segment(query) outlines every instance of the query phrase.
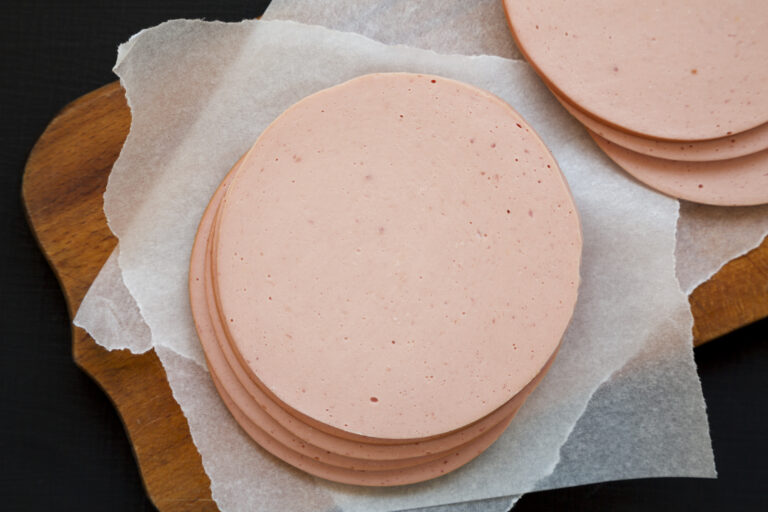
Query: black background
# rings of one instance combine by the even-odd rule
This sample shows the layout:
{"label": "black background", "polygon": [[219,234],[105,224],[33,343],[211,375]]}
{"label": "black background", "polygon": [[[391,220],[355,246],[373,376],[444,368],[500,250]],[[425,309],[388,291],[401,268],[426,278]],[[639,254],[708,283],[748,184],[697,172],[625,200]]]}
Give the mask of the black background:
{"label": "black background", "polygon": [[[128,440],[115,410],[97,385],[73,365],[71,356],[69,320],[57,281],[38,249],[26,223],[20,199],[21,176],[28,153],[46,125],[66,103],[116,78],[111,72],[117,45],[139,30],[172,18],[200,18],[233,21],[260,15],[268,1],[174,1],[52,2],[5,0],[0,8],[0,119],[2,148],[0,152],[0,259],[0,510],[154,511],[144,491]],[[656,479],[599,484],[532,494],[523,498],[515,511],[555,510],[768,510],[768,398],[768,344],[765,320],[695,350],[708,408],[719,479]]]}

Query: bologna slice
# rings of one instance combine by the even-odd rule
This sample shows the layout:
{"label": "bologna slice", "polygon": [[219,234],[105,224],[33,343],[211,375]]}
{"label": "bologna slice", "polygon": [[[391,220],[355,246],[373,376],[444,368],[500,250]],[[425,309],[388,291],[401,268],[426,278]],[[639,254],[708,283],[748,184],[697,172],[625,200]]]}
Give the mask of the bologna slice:
{"label": "bologna slice", "polygon": [[602,123],[649,138],[689,141],[721,138],[752,129],[768,122],[768,65],[768,4],[763,0],[724,1],[720,0],[650,0],[643,2],[628,0],[535,0],[504,0],[509,24],[520,49],[534,68],[558,94]]}
{"label": "bologna slice", "polygon": [[644,138],[607,126],[592,118],[562,98],[555,95],[565,109],[588,129],[613,143],[635,152],[657,158],[681,161],[701,162],[732,159],[752,154],[763,150],[768,149],[768,123],[743,132],[722,138],[703,141],[677,142]]}
{"label": "bologna slice", "polygon": [[252,376],[275,398],[297,412],[342,434],[396,442],[444,435],[486,417],[521,391],[542,369],[556,349],[571,316],[578,286],[581,239],[578,218],[567,184],[547,148],[513,109],[487,92],[445,78],[395,73],[364,76],[305,98],[285,112],[265,130],[229,185],[222,202],[213,258],[217,302],[224,327]]}
{"label": "bologna slice", "polygon": [[656,158],[634,152],[613,143],[592,132],[589,132],[599,147],[617,164],[638,180],[652,188],[672,197],[704,204],[727,206],[746,206],[768,203],[768,150],[733,159],[708,162],[683,162]]}
{"label": "bologna slice", "polygon": [[[370,485],[390,485],[410,483],[444,474],[457,468],[467,460],[466,454],[478,453],[504,429],[496,426],[501,423],[505,427],[524,400],[539,382],[551,364],[552,358],[541,373],[513,400],[518,405],[501,421],[489,427],[490,434],[484,436],[482,430],[472,441],[455,446],[444,452],[427,457],[401,458],[389,464],[372,464],[366,460],[335,456],[330,452],[319,450],[304,439],[287,434],[259,406],[250,405],[245,401],[237,379],[231,378],[231,371],[222,359],[216,344],[213,340],[215,330],[211,324],[204,293],[204,250],[212,223],[213,214],[228,183],[238,166],[223,182],[213,198],[202,219],[192,252],[190,267],[190,293],[195,320],[215,384],[225,402],[244,429],[273,454],[318,476],[343,482]],[[411,457],[417,446],[373,446],[379,450],[383,449]],[[414,468],[397,474],[388,470],[406,468]],[[249,414],[243,412],[243,406],[257,412]],[[233,387],[235,394],[240,393],[240,402],[233,397]],[[425,463],[439,460],[442,465]],[[351,471],[339,471],[337,467],[347,468]],[[222,380],[229,380],[231,385],[224,385]]]}
{"label": "bologna slice", "polygon": [[[211,277],[204,270],[205,261],[203,252],[213,211],[209,206],[203,217],[190,261],[190,290],[193,312],[200,338],[211,373],[217,376],[219,383],[225,383],[228,394],[237,405],[240,410],[247,411],[246,415],[279,442],[318,460],[334,465],[338,465],[361,469],[390,469],[415,465],[424,461],[421,453],[414,454],[414,450],[400,454],[398,458],[389,457],[393,461],[361,460],[345,454],[340,455],[314,446],[309,439],[305,439],[287,430],[270,415],[270,411],[282,411],[279,407],[253,402],[223,356],[221,348],[216,339],[219,335],[216,326],[217,315],[206,310],[210,304],[210,299],[206,297],[208,291],[203,283]],[[227,183],[228,178],[214,196],[212,206],[219,200]],[[294,418],[287,420],[295,424],[300,424],[300,420]],[[438,458],[441,454],[431,454],[430,460]],[[390,450],[393,454],[398,454],[398,450]]]}
{"label": "bologna slice", "polygon": [[190,298],[196,326],[217,390],[237,421],[265,450],[312,474],[335,481],[365,485],[398,485],[421,481],[452,471],[480,454],[498,438],[551,365],[573,311],[579,279],[581,236],[578,218],[567,184],[548,150],[521,117],[504,102],[482,90],[440,77],[395,73],[364,76],[303,99],[280,116],[225,178],[203,216],[190,262]]}

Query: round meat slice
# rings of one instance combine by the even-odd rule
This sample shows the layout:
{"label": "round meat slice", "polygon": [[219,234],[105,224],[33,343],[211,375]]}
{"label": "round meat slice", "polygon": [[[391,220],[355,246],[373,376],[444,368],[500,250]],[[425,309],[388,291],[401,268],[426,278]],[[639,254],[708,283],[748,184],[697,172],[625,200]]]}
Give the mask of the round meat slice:
{"label": "round meat slice", "polygon": [[441,436],[464,427],[490,414],[521,391],[542,369],[557,348],[573,311],[578,287],[581,239],[578,217],[566,181],[543,142],[510,106],[485,91],[441,77],[397,73],[367,75],[307,97],[286,111],[263,132],[225,193],[213,246],[214,286],[223,326],[253,379],[285,406],[341,433],[363,438],[403,441]]}
{"label": "round meat slice", "polygon": [[650,0],[643,2],[628,0],[505,0],[504,4],[513,34],[521,50],[531,64],[556,92],[603,123],[649,138],[691,141],[718,138],[746,131],[768,122],[768,64],[768,4],[763,0],[724,1],[720,0]]}
{"label": "round meat slice", "polygon": [[[279,406],[245,375],[238,359],[234,356],[221,327],[218,312],[208,310],[209,320],[213,328],[213,337],[201,338],[211,372],[215,374],[239,408],[247,417],[282,443],[292,445],[293,449],[327,464],[358,469],[391,469],[411,466],[436,459],[476,438],[516,412],[527,397],[527,393],[520,393],[491,414],[471,425],[448,435],[426,441],[393,445],[366,444],[335,437],[331,443],[328,434],[315,429]],[[211,276],[207,266],[203,273],[205,280],[205,292],[208,308],[214,303],[210,287]],[[549,368],[549,362],[543,372]],[[193,254],[193,259],[200,256]]]}
{"label": "round meat slice", "polygon": [[616,144],[632,151],[656,158],[681,161],[701,162],[732,159],[751,154],[768,149],[768,124],[764,124],[749,130],[723,138],[713,139],[704,141],[676,142],[643,138],[605,125],[594,119],[555,94],[565,109],[587,128],[591,131]]}
{"label": "round meat slice", "polygon": [[594,133],[589,133],[604,152],[615,162],[638,180],[652,188],[672,197],[704,204],[727,206],[746,206],[768,203],[768,150],[733,159],[708,162],[682,162],[655,158],[630,151],[607,140]]}
{"label": "round meat slice", "polygon": [[[450,472],[480,453],[501,433],[532,390],[536,387],[552,363],[552,358],[542,371],[523,390],[510,401],[516,405],[501,420],[481,430],[465,444],[455,444],[449,451],[413,458],[414,453],[431,442],[415,445],[374,445],[368,447],[376,451],[388,450],[402,457],[398,459],[389,458],[387,462],[338,456],[332,452],[318,449],[307,439],[293,436],[269,415],[270,408],[250,403],[247,393],[224,360],[215,340],[217,314],[208,312],[205,284],[211,275],[206,275],[205,248],[209,237],[214,212],[225,190],[239,165],[239,162],[224,180],[214,195],[202,218],[191,254],[189,280],[191,306],[202,345],[204,349],[213,380],[224,401],[243,428],[267,450],[286,461],[319,476],[342,482],[375,485],[390,485],[411,483]],[[426,464],[439,459],[440,465]],[[251,409],[251,413],[245,412],[243,408]],[[441,441],[453,435],[437,439]]]}
{"label": "round meat slice", "polygon": [[308,473],[321,478],[345,484],[369,486],[394,486],[411,484],[435,478],[453,471],[475,458],[496,441],[512,420],[511,416],[473,441],[442,458],[416,466],[393,470],[377,471],[354,470],[325,464],[288,448],[276,440],[260,427],[249,419],[237,406],[213,373],[213,381],[224,403],[243,430],[263,448],[276,457]]}
{"label": "round meat slice", "polygon": [[[228,363],[217,340],[221,329],[217,327],[218,314],[209,310],[211,302],[208,298],[207,283],[211,276],[205,271],[205,247],[209,236],[214,211],[239,164],[233,168],[214,195],[202,218],[190,258],[190,298],[192,311],[198,333],[206,358],[209,370],[218,382],[217,388],[225,388],[228,395],[249,419],[287,448],[326,464],[360,470],[389,470],[418,465],[441,457],[447,454],[433,453],[425,454],[419,451],[419,447],[413,447],[409,450],[393,449],[389,450],[392,454],[400,456],[380,460],[370,457],[362,459],[345,454],[336,453],[314,445],[310,439],[306,439],[285,428],[282,424],[270,415],[270,411],[283,410],[273,404],[271,408],[255,402],[237,378]],[[288,421],[295,425],[301,424],[300,420],[294,418]],[[450,449],[455,449],[465,443],[457,442]],[[384,448],[375,446],[380,452],[390,447]],[[517,408],[506,415],[514,414]]]}
{"label": "round meat slice", "polygon": [[282,408],[248,378],[234,354],[229,342],[224,340],[218,314],[211,296],[211,278],[206,253],[209,247],[214,219],[225,190],[241,163],[242,158],[226,176],[214,194],[201,219],[190,257],[189,280],[190,304],[198,335],[211,372],[217,374],[220,385],[228,390],[233,396],[243,392],[238,388],[243,388],[251,396],[242,399],[238,406],[248,418],[283,444],[299,445],[309,455],[324,463],[345,463],[346,459],[355,459],[354,467],[361,468],[368,466],[367,461],[397,461],[392,466],[407,467],[423,456],[438,457],[463,445],[476,438],[516,412],[549,368],[554,358],[554,354],[538,376],[528,385],[526,389],[494,412],[465,428],[445,436],[418,442],[398,444],[370,444],[332,436],[305,423]]}

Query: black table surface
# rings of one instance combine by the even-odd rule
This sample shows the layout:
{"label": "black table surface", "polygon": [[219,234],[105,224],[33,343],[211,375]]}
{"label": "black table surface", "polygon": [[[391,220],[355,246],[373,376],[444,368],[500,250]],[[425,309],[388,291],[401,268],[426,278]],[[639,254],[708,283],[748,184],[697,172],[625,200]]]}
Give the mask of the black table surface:
{"label": "black table surface", "polygon": [[[57,281],[38,249],[25,220],[20,198],[21,177],[28,153],[47,124],[66,103],[115,79],[111,71],[118,45],[139,30],[175,17],[231,21],[260,16],[268,1],[135,0],[130,2],[5,0],[0,7],[2,27],[0,31],[0,181],[0,231],[0,481],[0,510],[154,511],[144,491],[130,446],[116,411],[99,387],[72,363],[69,320]],[[525,496],[515,509],[519,511],[558,510],[768,510],[768,343],[766,319],[695,350],[708,410],[716,461],[720,475],[718,479],[665,478],[606,483],[535,493]]]}

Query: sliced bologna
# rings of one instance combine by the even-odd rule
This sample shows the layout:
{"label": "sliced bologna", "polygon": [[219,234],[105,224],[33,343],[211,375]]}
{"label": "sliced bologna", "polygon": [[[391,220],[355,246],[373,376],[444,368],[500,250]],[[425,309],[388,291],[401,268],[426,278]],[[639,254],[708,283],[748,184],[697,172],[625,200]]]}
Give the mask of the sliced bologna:
{"label": "sliced bologna", "polygon": [[562,98],[555,95],[566,110],[591,131],[613,143],[635,152],[657,158],[681,161],[701,162],[733,159],[759,152],[768,148],[768,123],[760,125],[750,130],[722,138],[703,141],[677,142],[644,138],[605,125],[581,111]]}
{"label": "sliced bologna", "polygon": [[530,63],[556,93],[604,124],[648,138],[687,141],[721,138],[749,130],[768,122],[768,65],[768,4],[763,0],[724,1],[720,0],[650,0],[643,2],[628,0],[535,0],[504,0],[510,26],[518,45]]}
{"label": "sliced bologna", "polygon": [[726,206],[746,206],[768,203],[768,150],[733,159],[708,162],[683,162],[656,158],[634,152],[610,142],[594,133],[590,133],[600,148],[616,163],[639,181],[669,196],[703,204]]}
{"label": "sliced bologna", "polygon": [[256,441],[281,459],[326,479],[368,485],[397,485],[439,476],[474,458],[497,438],[550,366],[575,306],[582,243],[578,216],[565,180],[543,142],[510,106],[485,91],[441,77],[393,73],[364,76],[305,98],[272,122],[218,190],[203,218],[190,263],[190,297],[197,328],[216,385],[235,418]]}

